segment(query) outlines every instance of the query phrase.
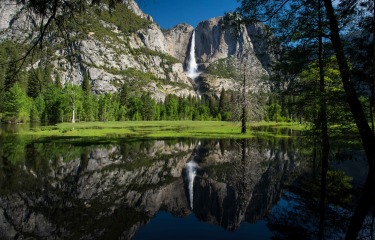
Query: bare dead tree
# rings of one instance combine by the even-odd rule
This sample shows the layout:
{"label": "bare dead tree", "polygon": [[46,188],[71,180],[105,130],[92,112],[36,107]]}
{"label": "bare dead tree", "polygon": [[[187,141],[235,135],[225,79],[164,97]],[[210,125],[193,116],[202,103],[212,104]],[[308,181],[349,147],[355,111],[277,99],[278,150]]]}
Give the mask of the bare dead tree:
{"label": "bare dead tree", "polygon": [[264,89],[259,89],[256,85],[261,79],[267,77],[264,73],[259,73],[259,71],[254,63],[254,57],[247,51],[243,55],[241,59],[233,59],[233,64],[236,69],[237,74],[236,79],[239,87],[239,91],[235,94],[237,95],[232,99],[232,104],[233,120],[241,122],[241,133],[246,133],[247,129],[246,125],[249,120],[257,120],[262,119],[264,115],[264,111],[262,103],[261,93]]}

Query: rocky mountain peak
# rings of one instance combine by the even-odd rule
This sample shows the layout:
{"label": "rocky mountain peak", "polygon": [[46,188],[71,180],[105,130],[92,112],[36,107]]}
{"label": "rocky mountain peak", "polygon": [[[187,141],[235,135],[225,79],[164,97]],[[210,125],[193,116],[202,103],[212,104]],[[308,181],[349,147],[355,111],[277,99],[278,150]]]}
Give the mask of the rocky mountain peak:
{"label": "rocky mountain peak", "polygon": [[[236,59],[241,61],[245,55],[252,61],[248,62],[257,73],[255,78],[260,79],[263,75],[267,75],[275,58],[269,39],[265,32],[265,26],[258,24],[245,25],[236,23],[236,15],[228,15],[213,18],[200,22],[196,28],[188,24],[179,24],[169,30],[162,30],[153,20],[151,16],[144,14],[134,0],[121,0],[122,5],[113,10],[116,17],[110,15],[105,16],[96,14],[94,9],[87,9],[83,18],[90,22],[90,29],[83,31],[76,29],[75,51],[79,50],[79,54],[73,63],[65,57],[70,49],[63,49],[55,50],[52,64],[54,69],[52,79],[57,72],[61,77],[62,83],[68,83],[81,84],[84,73],[88,73],[92,91],[97,93],[116,92],[122,84],[130,84],[142,91],[151,92],[155,99],[162,101],[168,93],[180,96],[195,95],[194,89],[198,86],[184,73],[185,65],[188,59],[193,30],[195,30],[195,53],[196,61],[203,73],[211,65],[224,60]],[[0,41],[11,40],[21,42],[20,40],[32,41],[38,33],[39,18],[26,10],[24,3],[19,3],[15,0],[0,1]],[[205,73],[209,80],[204,85],[214,93],[218,94],[222,87],[235,90],[238,88],[233,79],[224,78],[215,72]],[[131,23],[131,30],[125,28],[130,25],[123,23],[127,19],[135,20],[138,25]],[[59,44],[58,38],[55,44]]]}
{"label": "rocky mountain peak", "polygon": [[192,33],[194,29],[191,25],[187,24],[179,24],[177,25],[171,29],[165,31],[164,33],[166,44],[167,53],[173,56],[178,59],[181,63],[185,62],[186,59],[188,55],[187,54],[189,43]]}
{"label": "rocky mountain peak", "polygon": [[153,22],[153,20],[151,16],[142,12],[142,11],[139,7],[137,3],[133,0],[122,0],[121,2],[130,10],[142,18],[146,19],[151,22]]}

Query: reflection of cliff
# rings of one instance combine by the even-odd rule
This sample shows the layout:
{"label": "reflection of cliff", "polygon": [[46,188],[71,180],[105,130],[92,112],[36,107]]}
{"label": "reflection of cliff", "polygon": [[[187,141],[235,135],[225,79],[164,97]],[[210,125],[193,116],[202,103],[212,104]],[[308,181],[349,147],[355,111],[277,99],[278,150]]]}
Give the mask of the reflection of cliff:
{"label": "reflection of cliff", "polygon": [[39,238],[48,236],[55,239],[113,239],[118,238],[129,239],[160,210],[165,210],[177,216],[185,216],[191,213],[191,209],[186,178],[186,164],[194,160],[199,166],[193,184],[193,192],[194,212],[200,219],[220,225],[228,229],[236,229],[242,221],[252,222],[264,216],[274,201],[278,199],[280,194],[280,184],[293,168],[293,155],[283,154],[279,151],[269,151],[270,146],[250,141],[246,142],[246,154],[242,155],[241,141],[227,141],[211,141],[200,144],[193,142],[174,142],[158,141],[132,142],[116,145],[81,147],[76,146],[34,143],[24,147],[25,160],[17,162],[9,161],[9,155],[0,149],[0,172],[1,176],[0,203],[0,239],[13,239],[30,237]]}
{"label": "reflection of cliff", "polygon": [[[265,217],[273,205],[281,197],[281,185],[283,181],[287,180],[289,174],[293,171],[295,167],[294,163],[295,155],[284,152],[276,151],[270,151],[258,142],[244,140],[230,143],[230,148],[220,152],[219,145],[211,146],[211,151],[203,156],[201,156],[201,165],[205,170],[196,178],[194,188],[194,212],[199,219],[219,225],[231,230],[237,229],[244,220],[252,223]],[[217,158],[216,162],[213,158]]]}
{"label": "reflection of cliff", "polygon": [[9,177],[2,180],[11,180],[12,185],[7,185],[3,181],[0,197],[0,239],[16,239],[29,236],[37,238],[49,236],[55,238],[90,239],[94,238],[113,239],[121,236],[125,239],[130,238],[140,226],[146,223],[159,209],[165,209],[179,215],[185,215],[190,212],[183,188],[183,183],[180,177],[184,165],[189,158],[195,143],[168,143],[164,141],[130,143],[98,147],[80,148],[69,145],[61,145],[59,149],[65,148],[65,152],[43,155],[44,149],[49,149],[53,146],[33,144],[25,146],[27,154],[25,161],[12,164],[7,158],[7,154],[1,155],[1,173]]}

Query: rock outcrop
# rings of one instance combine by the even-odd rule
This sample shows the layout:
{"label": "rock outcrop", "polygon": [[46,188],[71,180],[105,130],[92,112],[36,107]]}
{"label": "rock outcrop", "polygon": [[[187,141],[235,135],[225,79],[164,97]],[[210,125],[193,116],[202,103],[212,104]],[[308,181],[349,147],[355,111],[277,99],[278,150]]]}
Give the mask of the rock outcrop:
{"label": "rock outcrop", "polygon": [[[200,22],[195,29],[187,24],[179,24],[171,29],[162,31],[158,25],[154,23],[151,16],[144,14],[133,0],[122,0],[122,7],[128,8],[132,13],[131,17],[142,19],[149,24],[131,32],[121,32],[120,23],[112,22],[105,18],[101,18],[94,9],[88,8],[85,16],[96,26],[83,31],[79,28],[72,30],[71,34],[76,40],[71,44],[53,51],[52,62],[54,68],[53,75],[59,74],[63,83],[81,84],[84,74],[88,73],[92,91],[99,94],[107,92],[116,92],[124,84],[129,84],[142,91],[150,92],[157,101],[163,101],[167,94],[174,94],[180,96],[195,95],[194,88],[203,93],[218,94],[222,87],[233,90],[238,90],[238,82],[235,77],[228,78],[216,73],[206,72],[207,67],[220,61],[227,61],[238,73],[242,71],[237,65],[245,63],[251,78],[250,91],[267,91],[267,87],[262,85],[261,80],[270,73],[272,65],[276,58],[274,43],[265,26],[261,24],[252,24],[248,25],[240,24],[238,15],[230,14]],[[41,22],[41,18],[27,10],[24,3],[14,0],[0,1],[0,41],[9,40],[24,42],[34,41],[38,33],[38,26]],[[195,44],[196,59],[203,74],[198,82],[204,85],[194,83],[185,73],[186,65],[193,31],[196,31]],[[51,44],[64,46],[61,39],[55,38]],[[34,66],[42,65],[46,61],[42,60],[34,64]],[[108,11],[106,5],[101,5],[102,11]],[[209,89],[203,92],[198,89]]]}
{"label": "rock outcrop", "polygon": [[[200,80],[205,88],[218,95],[222,87],[226,89],[239,90],[238,82],[243,76],[244,70],[249,79],[249,90],[253,92],[268,91],[268,87],[264,83],[264,79],[268,77],[271,71],[271,67],[275,63],[277,56],[277,47],[273,40],[272,36],[265,25],[259,23],[249,24],[240,23],[240,17],[235,14],[228,14],[223,17],[216,17],[199,23],[196,29],[196,36],[195,40],[197,61],[200,65],[201,71],[205,73]],[[208,73],[204,71],[212,64],[220,64],[224,63],[231,66],[235,74],[230,78],[221,76],[219,71]]]}
{"label": "rock outcrop", "polygon": [[185,24],[178,24],[178,25],[164,32],[166,43],[166,48],[168,53],[178,59],[181,63],[185,62],[188,56],[188,48],[192,34],[194,30],[194,29],[191,25]]}
{"label": "rock outcrop", "polygon": [[[122,5],[133,12],[133,18],[139,17],[148,22],[147,26],[130,33],[123,33],[119,27],[96,14],[91,8],[87,9],[86,17],[97,24],[96,28],[88,29],[87,34],[79,28],[70,33],[76,39],[74,43],[54,51],[54,56],[50,56],[54,68],[52,79],[58,73],[63,84],[67,83],[82,84],[84,73],[88,73],[92,91],[97,93],[116,92],[124,84],[129,84],[141,91],[150,92],[156,100],[163,101],[166,95],[173,94],[186,97],[195,94],[191,81],[184,72],[182,63],[170,55],[166,47],[166,41],[160,27],[152,21],[152,17],[142,12],[133,0],[123,0]],[[24,3],[19,3],[15,0],[0,1],[0,30],[1,34],[0,41],[9,40],[20,42],[29,42],[34,40],[38,31],[37,27],[40,23],[40,18],[26,9]],[[55,38],[53,44],[63,46],[61,39]],[[44,60],[34,63],[34,67],[43,66]],[[106,11],[105,5],[101,5],[103,11]]]}
{"label": "rock outcrop", "polygon": [[252,63],[258,67],[263,67],[267,72],[271,71],[270,67],[275,61],[276,48],[272,42],[272,38],[265,25],[258,23],[249,24],[237,23],[232,20],[236,15],[232,14],[228,14],[223,17],[218,17],[203,21],[199,23],[196,29],[196,48],[197,62],[203,64],[211,63],[220,59],[224,59],[233,56],[241,60],[254,54],[258,60]]}

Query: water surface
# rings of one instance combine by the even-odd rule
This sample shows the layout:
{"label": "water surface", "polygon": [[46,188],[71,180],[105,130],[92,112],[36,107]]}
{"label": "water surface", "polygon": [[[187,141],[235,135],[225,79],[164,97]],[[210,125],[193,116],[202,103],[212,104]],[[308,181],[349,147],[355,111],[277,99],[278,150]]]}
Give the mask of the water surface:
{"label": "water surface", "polygon": [[[206,239],[269,239],[275,236],[282,239],[299,238],[309,238],[317,233],[319,218],[316,209],[319,198],[319,191],[316,186],[319,182],[319,164],[313,159],[311,147],[296,138],[268,139],[255,138],[244,140],[160,140],[126,141],[109,144],[88,144],[65,141],[38,142],[25,140],[8,129],[3,129],[0,140],[0,239]],[[334,197],[342,200],[328,205],[326,237],[333,239],[344,232],[352,199],[350,193]],[[350,173],[344,173],[342,180]],[[339,164],[331,165],[339,169]]]}

